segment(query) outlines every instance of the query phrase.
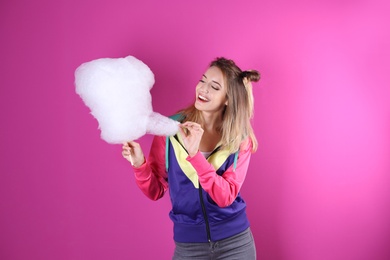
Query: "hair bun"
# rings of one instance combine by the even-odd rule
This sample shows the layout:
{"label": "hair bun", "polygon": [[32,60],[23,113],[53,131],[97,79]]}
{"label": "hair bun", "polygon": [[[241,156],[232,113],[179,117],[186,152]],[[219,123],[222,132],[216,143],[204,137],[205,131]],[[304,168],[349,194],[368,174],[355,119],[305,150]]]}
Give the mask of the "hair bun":
{"label": "hair bun", "polygon": [[247,80],[252,82],[256,82],[260,80],[260,73],[256,70],[246,70],[241,73],[242,77],[243,78],[247,78]]}

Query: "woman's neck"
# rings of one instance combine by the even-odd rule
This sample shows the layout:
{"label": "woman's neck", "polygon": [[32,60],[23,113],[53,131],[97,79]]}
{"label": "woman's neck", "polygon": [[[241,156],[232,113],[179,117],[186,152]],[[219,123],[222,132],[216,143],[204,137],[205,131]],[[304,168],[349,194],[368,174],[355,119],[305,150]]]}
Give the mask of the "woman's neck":
{"label": "woman's neck", "polygon": [[221,114],[211,113],[203,113],[203,117],[204,123],[203,128],[205,132],[213,133],[214,132],[218,131],[222,123],[222,116]]}
{"label": "woman's neck", "polygon": [[203,113],[204,124],[203,127],[204,132],[202,138],[200,145],[200,151],[205,152],[209,152],[213,150],[217,145],[220,141],[222,136],[220,131],[219,130],[222,123],[222,119],[221,115],[218,115],[214,113],[212,114]]}

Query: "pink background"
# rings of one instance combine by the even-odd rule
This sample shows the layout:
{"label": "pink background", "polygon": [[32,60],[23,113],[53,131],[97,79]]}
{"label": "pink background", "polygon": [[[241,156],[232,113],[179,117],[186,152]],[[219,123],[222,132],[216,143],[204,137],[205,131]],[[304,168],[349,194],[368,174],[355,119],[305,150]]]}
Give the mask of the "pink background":
{"label": "pink background", "polygon": [[[168,116],[193,101],[195,85],[211,60],[219,55],[234,59],[242,69],[258,69],[262,74],[262,80],[254,86],[256,105],[254,127],[260,142],[259,151],[254,155],[242,193],[248,204],[248,212],[256,242],[259,259],[278,260],[390,260],[390,25],[388,1],[306,1],[302,0],[250,1],[182,1],[71,0],[50,1],[9,0],[0,2],[1,63],[0,120],[0,259],[170,259],[173,251],[172,225],[168,217],[170,206],[169,195],[158,202],[150,201],[137,189],[128,163],[122,159],[120,145],[109,145],[100,139],[96,121],[74,90],[74,70],[82,63],[96,58],[133,55],[146,63],[155,72],[156,83],[152,91],[154,110]],[[144,136],[140,141],[147,154],[152,136]]]}

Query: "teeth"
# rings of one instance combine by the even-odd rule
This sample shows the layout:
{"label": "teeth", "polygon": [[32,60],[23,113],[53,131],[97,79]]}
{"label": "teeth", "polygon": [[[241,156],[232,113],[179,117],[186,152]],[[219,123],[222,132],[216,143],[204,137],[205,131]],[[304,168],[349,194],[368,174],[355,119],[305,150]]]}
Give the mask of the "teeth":
{"label": "teeth", "polygon": [[208,101],[207,98],[204,97],[200,95],[199,96],[198,95],[199,99],[206,101]]}

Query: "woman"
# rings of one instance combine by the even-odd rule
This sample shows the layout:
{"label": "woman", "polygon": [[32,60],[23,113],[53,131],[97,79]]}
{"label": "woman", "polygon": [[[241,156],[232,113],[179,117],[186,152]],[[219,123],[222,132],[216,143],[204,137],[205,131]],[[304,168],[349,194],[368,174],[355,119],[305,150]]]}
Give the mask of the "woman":
{"label": "woman", "polygon": [[242,71],[232,60],[217,58],[211,64],[197,85],[195,103],[177,114],[176,119],[181,122],[178,135],[168,137],[156,136],[153,141],[148,159],[146,160],[139,144],[133,141],[123,144],[122,156],[132,163],[137,184],[147,197],[153,200],[161,198],[169,187],[172,206],[170,217],[174,224],[174,238],[176,246],[173,259],[256,259],[256,250],[246,214],[246,205],[239,192],[245,178],[251,155],[257,148],[257,142],[250,121],[253,114],[253,98],[251,81],[258,81],[261,75],[256,71]]}

